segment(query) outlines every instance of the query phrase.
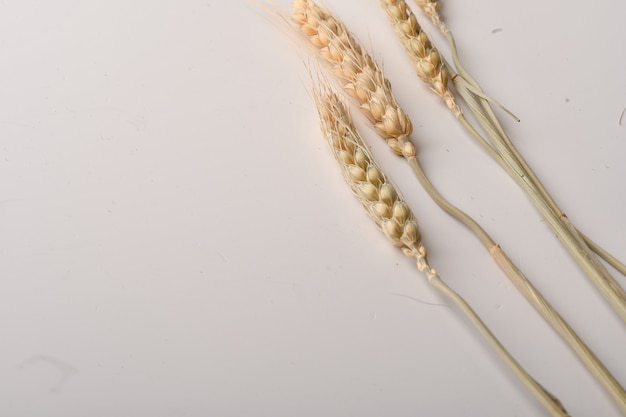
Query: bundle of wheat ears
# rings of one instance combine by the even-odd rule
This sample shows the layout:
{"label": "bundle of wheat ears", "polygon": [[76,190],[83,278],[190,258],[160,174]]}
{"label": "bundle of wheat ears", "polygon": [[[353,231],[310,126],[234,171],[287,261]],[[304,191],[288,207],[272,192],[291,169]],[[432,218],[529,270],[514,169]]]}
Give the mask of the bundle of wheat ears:
{"label": "bundle of wheat ears", "polygon": [[[413,130],[411,121],[391,92],[391,84],[374,60],[356,40],[343,23],[328,10],[310,0],[295,0],[292,4],[292,12],[286,17],[290,27],[301,35],[321,64],[369,121],[393,152],[407,161],[419,182],[438,205],[474,233],[504,273],[540,314],[563,339],[626,415],[626,392],[600,360],[509,258],[504,251],[475,220],[447,200],[433,185],[420,163],[417,150],[411,139]],[[416,0],[416,5],[446,36],[454,64],[446,61],[421,27],[408,5],[402,0],[379,0],[381,8],[404,47],[417,74],[444,103],[467,132],[484,148],[527,194],[529,198],[579,265],[622,319],[626,322],[626,293],[599,260],[599,256],[621,273],[626,275],[626,267],[574,227],[557,205],[508,137],[491,106],[497,103],[486,95],[474,78],[469,75],[460,62],[453,35],[443,22],[438,1]],[[553,416],[568,416],[561,402],[535,381],[505,349],[464,300],[446,285],[428,263],[417,222],[410,208],[379,167],[369,149],[363,144],[345,104],[332,90],[324,76],[314,77],[313,94],[321,122],[321,129],[346,180],[368,214],[391,242],[401,248],[406,255],[416,259],[419,270],[425,274],[429,282],[465,314],[512,370]],[[470,109],[478,126],[468,120],[460,106],[461,102]]]}

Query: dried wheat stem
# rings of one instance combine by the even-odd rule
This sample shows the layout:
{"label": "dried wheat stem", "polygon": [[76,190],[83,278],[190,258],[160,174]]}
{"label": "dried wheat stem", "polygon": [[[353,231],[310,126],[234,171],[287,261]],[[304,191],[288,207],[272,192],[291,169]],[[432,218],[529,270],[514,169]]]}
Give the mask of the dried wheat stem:
{"label": "dried wheat stem", "polygon": [[623,263],[618,259],[597,244],[590,238],[584,234],[584,233],[577,229],[580,235],[590,248],[610,265],[620,272],[622,275],[626,276],[626,264]]}
{"label": "dried wheat stem", "polygon": [[408,205],[382,171],[361,139],[345,106],[334,93],[325,88],[323,91],[313,90],[320,119],[321,129],[340,167],[346,181],[363,206],[365,210],[392,243],[402,248],[405,254],[416,259],[418,269],[426,275],[430,284],[451,301],[456,304],[516,375],[550,412],[554,416],[563,417],[568,415],[559,400],[551,394],[528,374],[503,346],[463,298],[447,286],[427,261],[425,248],[422,244],[418,223]]}
{"label": "dried wheat stem", "polygon": [[[551,208],[557,217],[562,218],[565,225],[576,236],[584,241],[586,249],[590,249],[615,268],[622,274],[626,276],[626,265],[620,261],[580,231],[573,226],[545,188],[541,182],[514,145],[504,130],[488,102],[491,99],[476,99],[480,106],[472,110],[477,117],[479,113],[487,118],[491,129],[496,130],[501,141],[505,144],[509,151],[515,158],[520,166],[526,171],[525,173],[535,185],[536,189]],[[463,87],[459,85],[467,81],[475,94],[480,95],[484,94],[478,82],[469,74],[460,61],[455,39],[452,33],[445,25],[439,14],[440,2],[431,0],[414,0],[418,6],[440,29],[447,39],[451,50],[454,64],[460,76],[454,80],[460,91]]]}
{"label": "dried wheat stem", "polygon": [[[435,288],[455,303],[466,315],[479,330],[492,346],[505,360],[513,369],[515,373],[527,387],[539,400],[552,416],[570,416],[558,398],[553,395],[525,372],[515,361],[505,349],[471,308],[459,295],[450,288],[435,274],[429,281]],[[417,257],[418,265],[420,264],[421,259]]]}
{"label": "dried wheat stem", "polygon": [[[547,301],[543,297],[539,291],[535,289],[529,281],[525,280],[513,280],[513,282],[520,291],[529,299],[534,299],[533,305],[547,320],[557,332],[562,337],[581,360],[587,368],[602,385],[614,400],[623,413],[626,413],[626,391],[593,352],[579,337],[569,325]],[[501,268],[506,271],[510,270],[506,275],[513,276],[522,274],[499,246],[494,246],[491,251],[494,258]]]}
{"label": "dried wheat stem", "polygon": [[[572,231],[572,234],[586,246],[598,255],[622,274],[626,276],[626,266],[620,261],[583,233],[572,225],[566,215],[555,202],[544,186],[505,132],[487,100],[486,100],[474,91],[468,91],[463,84],[472,78],[467,75],[462,75],[454,80],[457,89],[462,95],[464,92],[469,96],[476,96],[472,99],[466,99],[472,111],[481,125],[492,141],[499,141],[515,160],[518,165],[524,170],[524,174],[534,185],[538,193],[546,202],[557,217],[561,219],[565,226]],[[472,84],[472,90],[482,91],[477,84]],[[458,58],[454,58],[457,63],[457,68],[459,68]],[[452,36],[450,31],[449,36]]]}
{"label": "dried wheat stem", "polygon": [[[492,140],[493,148],[484,146],[492,155],[497,154],[496,160],[527,195],[577,263],[621,318],[626,322],[626,293],[604,266],[596,257],[581,236],[564,215],[558,215],[548,203],[532,177],[513,153],[509,152],[505,144],[498,140],[499,136],[492,124],[486,122],[487,118],[478,110],[476,116],[479,121]],[[476,96],[460,87],[459,92],[471,108],[476,108],[480,105]]]}

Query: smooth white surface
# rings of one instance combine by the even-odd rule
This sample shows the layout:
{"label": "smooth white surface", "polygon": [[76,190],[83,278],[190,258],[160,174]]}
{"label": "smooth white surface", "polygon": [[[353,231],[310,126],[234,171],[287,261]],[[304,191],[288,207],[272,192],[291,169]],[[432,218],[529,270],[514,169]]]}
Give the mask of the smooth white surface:
{"label": "smooth white surface", "polygon": [[[200,0],[154,1],[2,0],[0,6],[0,415],[6,416],[518,416],[547,415],[456,310],[431,289],[410,261],[385,241],[351,195],[321,137],[304,66],[307,56],[251,2]],[[523,123],[504,118],[509,133],[574,223],[623,260],[626,256],[625,192],[626,120],[618,126],[619,114],[626,105],[626,61],[623,32],[624,2],[449,0],[442,13],[457,36],[463,61],[488,92],[517,113]],[[567,255],[520,190],[461,129],[435,96],[416,78],[376,1],[327,0],[325,4],[340,16],[383,65],[400,102],[414,121],[416,142],[428,174],[447,197],[477,218],[619,379],[626,385],[626,329]],[[362,132],[419,217],[431,262],[450,285],[463,295],[532,375],[561,399],[573,416],[618,416],[620,412],[577,359],[503,276],[474,237],[435,206],[404,166],[368,128]],[[419,16],[432,38],[447,52],[440,36]]]}

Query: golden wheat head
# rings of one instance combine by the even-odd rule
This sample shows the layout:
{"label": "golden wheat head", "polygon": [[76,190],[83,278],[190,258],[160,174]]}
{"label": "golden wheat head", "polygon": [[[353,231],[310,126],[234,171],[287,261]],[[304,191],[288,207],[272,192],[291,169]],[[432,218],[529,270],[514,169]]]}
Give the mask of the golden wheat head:
{"label": "golden wheat head", "polygon": [[337,95],[324,86],[314,90],[315,101],[320,118],[320,124],[322,132],[328,143],[346,181],[363,206],[365,210],[392,243],[402,248],[407,255],[414,256],[416,250],[420,249],[421,238],[418,224],[410,208],[380,168],[363,142],[354,124],[347,108]]}
{"label": "golden wheat head", "polygon": [[360,109],[373,124],[380,135],[385,139],[392,150],[400,156],[408,150],[403,148],[412,132],[412,125],[408,117],[402,110],[392,94],[390,84],[374,61],[357,42],[342,22],[325,9],[310,0],[295,0],[292,7],[293,11],[292,20],[300,31],[317,51],[320,58],[340,81],[343,87],[359,104]]}

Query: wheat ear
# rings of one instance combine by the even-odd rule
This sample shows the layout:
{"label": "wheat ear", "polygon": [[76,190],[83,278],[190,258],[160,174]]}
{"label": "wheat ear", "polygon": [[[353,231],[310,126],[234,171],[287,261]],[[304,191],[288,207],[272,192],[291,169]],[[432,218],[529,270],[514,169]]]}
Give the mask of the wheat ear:
{"label": "wheat ear", "polygon": [[[439,13],[440,3],[435,0],[414,0],[424,14],[428,16],[447,38],[452,53],[453,61],[460,77],[454,77],[454,83],[459,87],[459,91],[466,90],[466,94],[475,96],[473,101],[468,102],[473,112],[489,136],[499,135],[499,139],[522,168],[526,171],[525,173],[533,183],[539,194],[546,202],[554,213],[573,234],[584,243],[584,251],[593,251],[622,274],[626,277],[626,265],[579,230],[574,227],[547,191],[542,183],[509,138],[489,104],[482,89],[476,80],[469,74],[460,61],[453,33],[448,29]],[[485,148],[486,146],[481,137],[479,141]],[[487,149],[492,156],[493,152]],[[475,136],[475,132],[470,132]]]}
{"label": "wheat ear", "polygon": [[431,285],[452,302],[461,310],[524,384],[550,412],[554,416],[564,416],[568,415],[560,401],[534,380],[508,352],[464,299],[446,284],[428,262],[425,249],[422,243],[418,223],[408,205],[382,171],[361,139],[345,106],[338,97],[327,88],[320,90],[314,88],[314,95],[320,119],[320,127],[348,185],[359,200],[367,213],[393,244],[400,247],[406,255],[415,258],[419,270],[424,273]]}
{"label": "wheat ear", "polygon": [[413,131],[412,125],[408,117],[402,110],[391,93],[389,82],[384,76],[374,61],[360,46],[342,23],[328,12],[310,0],[295,0],[292,7],[293,11],[292,19],[313,47],[317,49],[319,55],[342,84],[343,88],[354,98],[359,102],[361,110],[373,124],[377,131],[387,142],[392,151],[399,155],[403,153],[402,143],[406,143],[408,137]]}

